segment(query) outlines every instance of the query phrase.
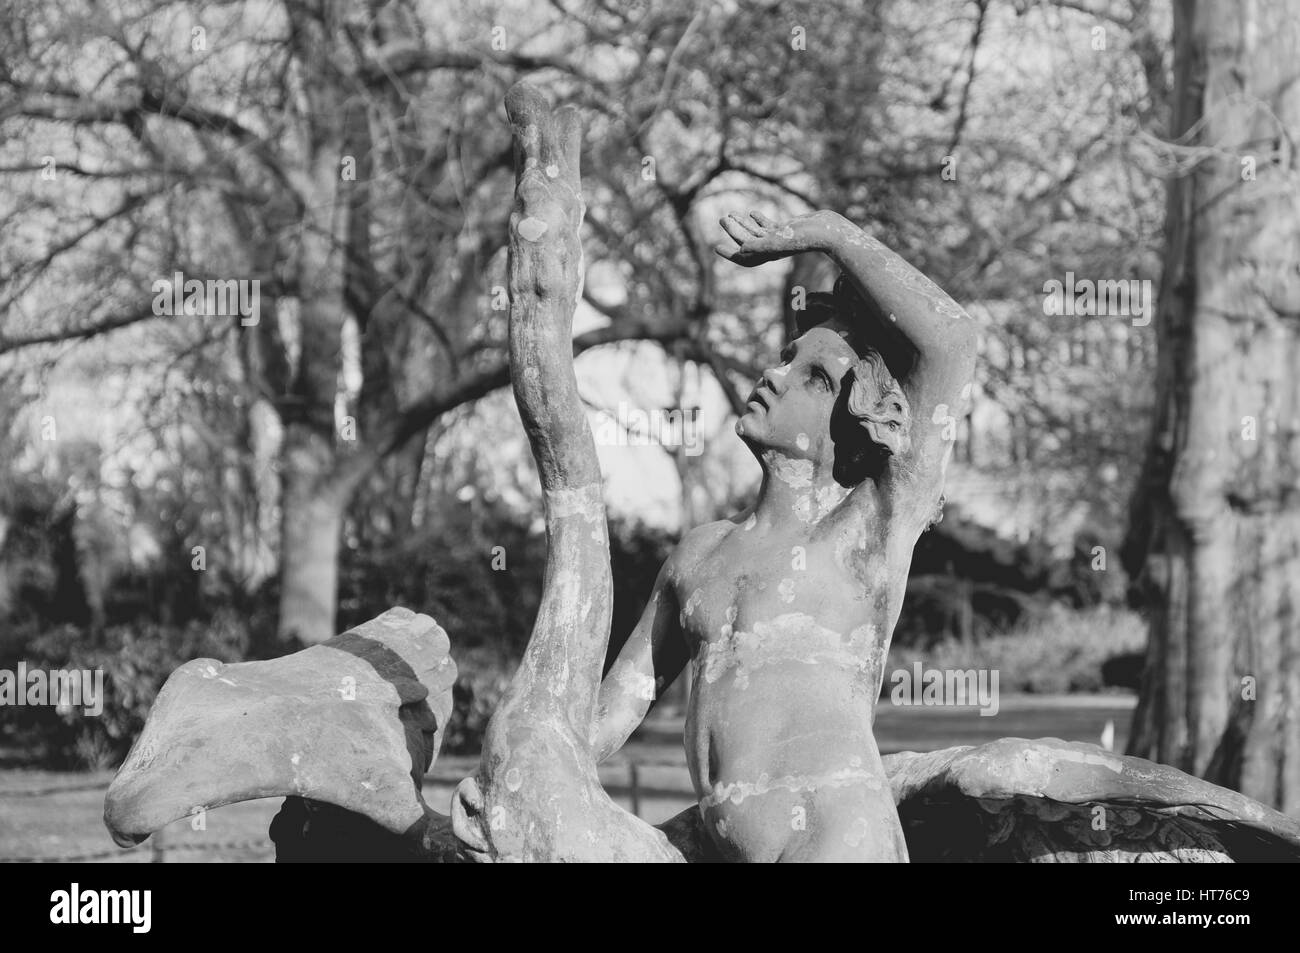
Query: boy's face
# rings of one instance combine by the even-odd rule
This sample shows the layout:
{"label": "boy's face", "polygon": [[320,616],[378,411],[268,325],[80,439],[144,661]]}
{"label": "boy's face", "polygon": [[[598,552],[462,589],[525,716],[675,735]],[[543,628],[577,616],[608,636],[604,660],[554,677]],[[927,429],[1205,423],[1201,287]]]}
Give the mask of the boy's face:
{"label": "boy's face", "polygon": [[747,411],[738,422],[736,431],[758,457],[768,450],[790,458],[809,460],[829,473],[835,458],[835,449],[831,434],[832,416],[843,387],[848,386],[857,356],[834,324],[823,324],[812,328],[786,347],[781,355],[782,363],[765,371],[747,402]]}

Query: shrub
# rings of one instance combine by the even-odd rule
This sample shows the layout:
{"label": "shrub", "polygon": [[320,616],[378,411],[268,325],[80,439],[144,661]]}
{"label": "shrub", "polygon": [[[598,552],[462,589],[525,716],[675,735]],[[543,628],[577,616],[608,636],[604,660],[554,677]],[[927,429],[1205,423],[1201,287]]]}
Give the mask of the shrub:
{"label": "shrub", "polygon": [[95,717],[79,709],[60,711],[53,706],[15,708],[5,724],[6,741],[12,741],[34,761],[54,767],[104,768],[120,763],[143,726],[148,713],[165,680],[180,665],[194,658],[207,657],[236,662],[246,656],[249,636],[242,620],[231,613],[218,613],[212,620],[171,627],[153,623],[108,628],[101,642],[93,643],[81,628],[69,625],[58,627],[30,640],[19,658],[5,658],[3,666],[12,670],[21,658],[29,668],[103,671],[104,690],[103,711]]}
{"label": "shrub", "polygon": [[478,752],[490,717],[508,686],[518,665],[518,659],[512,653],[497,647],[482,646],[459,650],[452,644],[452,656],[458,667],[458,677],[453,689],[454,705],[442,746],[442,752],[453,754],[472,754]]}
{"label": "shrub", "polygon": [[1102,674],[1103,663],[1114,657],[1142,651],[1146,641],[1146,625],[1136,613],[1103,605],[1080,610],[1054,605],[1047,611],[1002,633],[967,647],[954,640],[946,640],[925,651],[898,645],[891,647],[884,685],[886,694],[890,687],[889,674],[899,669],[911,670],[918,660],[925,669],[983,669],[999,671],[999,691],[1050,694],[1097,692],[1108,689]]}

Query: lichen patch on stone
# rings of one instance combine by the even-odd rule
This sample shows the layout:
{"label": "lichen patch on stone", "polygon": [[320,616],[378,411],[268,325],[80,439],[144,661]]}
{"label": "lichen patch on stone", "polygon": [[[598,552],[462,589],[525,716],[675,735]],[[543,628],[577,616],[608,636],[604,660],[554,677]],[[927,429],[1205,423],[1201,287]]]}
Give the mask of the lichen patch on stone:
{"label": "lichen patch on stone", "polygon": [[772,471],[774,476],[791,487],[797,489],[811,487],[813,472],[813,461],[792,459],[785,457],[777,457],[773,466]]}
{"label": "lichen patch on stone", "polygon": [[548,226],[546,222],[538,218],[530,216],[519,222],[517,226],[517,231],[520,236],[530,242],[535,242],[539,240],[544,233],[548,230]]}
{"label": "lichen patch on stone", "polygon": [[715,808],[723,804],[741,805],[749,797],[761,796],[778,791],[798,793],[856,785],[862,785],[872,790],[880,790],[883,784],[882,779],[873,773],[861,768],[845,768],[813,775],[788,775],[776,778],[763,774],[753,782],[739,781],[730,783],[718,782],[714,784],[709,794],[701,799],[701,809]]}

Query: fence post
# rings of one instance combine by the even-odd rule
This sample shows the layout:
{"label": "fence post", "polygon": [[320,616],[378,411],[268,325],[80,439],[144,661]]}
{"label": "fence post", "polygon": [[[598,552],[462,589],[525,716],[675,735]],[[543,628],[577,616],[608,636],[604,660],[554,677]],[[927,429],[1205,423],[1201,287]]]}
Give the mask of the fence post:
{"label": "fence post", "polygon": [[630,794],[631,798],[631,809],[634,816],[640,817],[641,812],[638,764],[630,759],[629,764]]}

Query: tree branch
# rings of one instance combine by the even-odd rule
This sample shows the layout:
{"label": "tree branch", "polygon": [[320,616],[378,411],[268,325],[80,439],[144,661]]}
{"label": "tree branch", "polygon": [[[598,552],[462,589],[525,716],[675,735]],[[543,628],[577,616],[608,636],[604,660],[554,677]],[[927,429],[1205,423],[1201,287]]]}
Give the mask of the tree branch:
{"label": "tree branch", "polygon": [[[335,480],[343,488],[353,488],[386,457],[399,450],[411,439],[424,432],[441,416],[459,407],[477,400],[511,383],[508,360],[502,359],[490,366],[463,377],[445,388],[437,388],[403,408],[398,414],[394,423],[370,443],[369,452],[351,456],[336,475]],[[643,322],[630,322],[625,326],[610,326],[590,331],[573,338],[573,352],[576,356],[594,347],[626,341],[643,340],[665,344],[685,340],[689,327],[683,324],[665,328],[653,328]]]}
{"label": "tree branch", "polygon": [[120,328],[155,318],[151,303],[147,310],[123,314],[78,328],[64,329],[17,337],[0,337],[0,355],[36,345],[88,339]]}

